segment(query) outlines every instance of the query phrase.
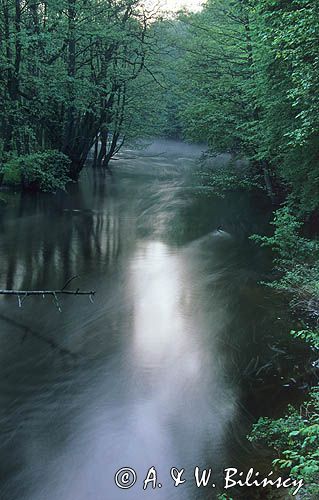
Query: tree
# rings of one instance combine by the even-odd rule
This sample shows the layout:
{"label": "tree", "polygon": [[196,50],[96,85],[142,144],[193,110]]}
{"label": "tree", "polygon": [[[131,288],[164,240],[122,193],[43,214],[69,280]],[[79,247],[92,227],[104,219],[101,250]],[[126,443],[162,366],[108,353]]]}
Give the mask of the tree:
{"label": "tree", "polygon": [[0,0],[0,29],[3,34],[0,43],[0,93],[3,109],[0,125],[1,161],[6,162],[13,154],[26,155],[40,150],[55,149],[65,154],[70,160],[70,177],[76,179],[82,169],[89,151],[98,138],[102,141],[98,162],[105,165],[117,149],[124,133],[126,105],[130,100],[129,91],[134,88],[131,84],[144,69],[146,56],[152,45],[149,26],[155,15],[142,9],[138,0],[53,0],[41,2],[31,1],[22,6],[21,0]]}

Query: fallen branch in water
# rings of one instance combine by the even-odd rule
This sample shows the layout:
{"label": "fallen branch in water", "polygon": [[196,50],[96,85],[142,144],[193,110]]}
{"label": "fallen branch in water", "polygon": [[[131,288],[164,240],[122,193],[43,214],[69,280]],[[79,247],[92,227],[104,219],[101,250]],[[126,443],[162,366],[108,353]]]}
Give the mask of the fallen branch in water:
{"label": "fallen branch in water", "polygon": [[12,295],[17,296],[18,300],[18,304],[21,309],[24,300],[29,296],[42,296],[43,298],[47,295],[52,296],[59,311],[61,312],[62,310],[58,299],[58,295],[88,295],[90,300],[93,304],[93,297],[95,294],[95,290],[87,291],[82,291],[78,288],[75,290],[66,290],[67,286],[75,279],[79,276],[74,276],[70,278],[60,290],[3,290],[5,289],[0,290],[0,295]]}

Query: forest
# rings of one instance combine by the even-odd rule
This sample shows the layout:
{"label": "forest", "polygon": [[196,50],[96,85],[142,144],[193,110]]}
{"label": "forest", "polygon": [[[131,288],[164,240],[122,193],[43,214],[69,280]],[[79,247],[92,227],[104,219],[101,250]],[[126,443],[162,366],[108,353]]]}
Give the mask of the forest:
{"label": "forest", "polygon": [[[207,145],[201,162],[212,167],[203,169],[202,178],[212,193],[223,196],[231,191],[250,192],[266,199],[271,213],[270,230],[266,233],[250,234],[250,240],[258,249],[263,248],[272,255],[272,271],[262,285],[280,295],[286,303],[294,329],[287,328],[287,337],[305,343],[312,357],[316,375],[309,380],[300,405],[287,406],[279,418],[259,417],[247,438],[256,445],[263,443],[271,450],[274,469],[305,481],[300,498],[319,498],[319,388],[318,384],[319,312],[319,0],[208,0],[195,12],[182,8],[174,14],[136,0],[0,0],[0,200],[5,207],[5,193],[12,191],[38,196],[39,192],[50,193],[68,192],[82,177],[87,168],[107,173],[110,182],[117,169],[117,157],[130,145],[157,137]],[[215,165],[213,159],[227,153],[233,160],[226,167]],[[236,168],[237,159],[243,160],[244,168]]]}

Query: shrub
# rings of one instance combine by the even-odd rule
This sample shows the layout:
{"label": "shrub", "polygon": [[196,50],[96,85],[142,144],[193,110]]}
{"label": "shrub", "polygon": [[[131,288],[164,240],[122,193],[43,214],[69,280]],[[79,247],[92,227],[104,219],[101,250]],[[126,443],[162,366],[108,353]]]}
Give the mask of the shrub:
{"label": "shrub", "polygon": [[261,184],[260,177],[252,168],[248,163],[243,160],[238,160],[232,159],[226,160],[219,157],[204,155],[201,160],[199,170],[195,173],[196,177],[196,183],[198,188],[205,188],[205,192],[208,194],[224,197],[227,192],[239,190],[252,190],[261,189]]}
{"label": "shrub", "polygon": [[66,183],[70,180],[68,176],[70,161],[67,156],[60,152],[55,150],[48,150],[22,156],[14,157],[9,160],[3,165],[2,170],[4,177],[3,182],[10,185],[21,185],[24,189],[47,192],[55,192],[59,189],[65,190]]}
{"label": "shrub", "polygon": [[[287,205],[275,212],[273,224],[275,228],[273,236],[269,237],[254,235],[252,238],[263,246],[271,247],[275,254],[275,266],[279,275],[278,279],[266,284],[280,291],[289,292],[291,299],[290,304],[293,309],[301,311],[308,322],[303,330],[289,332],[293,337],[301,339],[308,343],[313,351],[319,349],[319,334],[318,330],[319,314],[319,263],[318,256],[319,244],[317,240],[310,240],[300,236],[300,231],[303,224],[291,211]],[[310,398],[298,412],[294,407],[289,407],[287,414],[282,418],[274,420],[263,416],[254,426],[248,440],[253,441],[263,441],[277,452],[277,458],[273,461],[273,465],[278,468],[283,469],[291,476],[299,480],[303,478],[304,486],[301,492],[301,498],[312,499],[319,498],[319,387],[314,387],[310,394]]]}
{"label": "shrub", "polygon": [[255,235],[251,237],[263,246],[271,247],[275,254],[275,268],[279,274],[279,278],[266,284],[280,291],[288,292],[291,297],[291,305],[294,310],[300,310],[317,323],[319,316],[319,244],[318,240],[312,240],[302,237],[299,233],[303,224],[296,216],[292,214],[288,206],[284,206],[275,212],[273,223],[275,229],[272,237]]}
{"label": "shrub", "polygon": [[312,391],[309,399],[298,412],[294,407],[289,407],[288,413],[282,418],[275,420],[265,417],[260,418],[258,422],[253,426],[253,429],[248,439],[253,442],[260,441],[272,447],[277,453],[277,457],[273,461],[273,466],[278,469],[282,469],[292,477],[298,480],[303,479],[304,485],[301,491],[301,498],[310,499],[318,498],[319,492],[319,450],[318,446],[319,438],[319,387],[315,387]]}

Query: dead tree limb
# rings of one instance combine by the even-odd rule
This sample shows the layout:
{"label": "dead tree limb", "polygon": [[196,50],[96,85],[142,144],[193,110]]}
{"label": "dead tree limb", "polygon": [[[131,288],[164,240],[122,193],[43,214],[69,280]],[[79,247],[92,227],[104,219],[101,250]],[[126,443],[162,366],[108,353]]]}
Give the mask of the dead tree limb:
{"label": "dead tree limb", "polygon": [[86,291],[82,291],[78,288],[75,290],[66,290],[67,286],[75,279],[79,276],[74,276],[67,280],[67,281],[61,289],[55,290],[13,290],[0,289],[0,295],[12,295],[17,297],[19,307],[21,308],[24,301],[28,296],[42,296],[43,298],[46,296],[52,296],[57,307],[60,312],[61,312],[60,304],[58,299],[58,295],[82,295],[88,296],[91,302],[93,303],[93,298],[95,294],[95,290]]}
{"label": "dead tree limb", "polygon": [[94,290],[88,291],[81,291],[80,289],[72,290],[36,290],[25,290],[27,291],[19,290],[4,290],[0,289],[0,294],[3,295],[9,295],[22,296],[41,295],[43,296],[48,295],[52,295],[52,296],[61,294],[78,295],[95,295],[95,291]]}

